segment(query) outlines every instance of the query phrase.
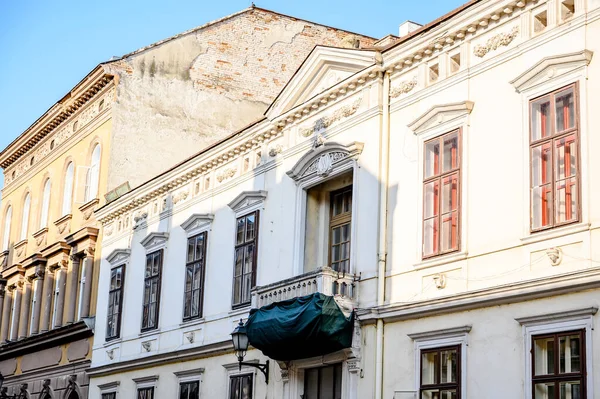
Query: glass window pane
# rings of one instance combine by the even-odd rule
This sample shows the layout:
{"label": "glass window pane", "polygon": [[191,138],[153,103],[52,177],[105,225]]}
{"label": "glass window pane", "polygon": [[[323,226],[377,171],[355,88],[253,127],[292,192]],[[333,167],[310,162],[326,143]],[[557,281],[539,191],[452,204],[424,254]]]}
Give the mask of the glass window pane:
{"label": "glass window pane", "polygon": [[439,140],[435,140],[429,142],[425,144],[425,173],[424,171],[425,178],[431,177],[440,173],[439,167],[440,159],[440,145]]}
{"label": "glass window pane", "polygon": [[550,97],[545,97],[531,103],[531,139],[534,141],[551,135],[550,104]]}
{"label": "glass window pane", "polygon": [[332,244],[339,244],[341,241],[341,227],[336,227],[332,229]]}
{"label": "glass window pane", "polygon": [[197,237],[196,241],[195,256],[194,260],[200,260],[203,258],[204,254],[205,232],[203,234]]}
{"label": "glass window pane", "polygon": [[438,370],[435,365],[439,362],[439,356],[438,352],[424,352],[421,356],[421,384],[426,385],[435,384],[439,382]]}
{"label": "glass window pane", "polygon": [[457,352],[454,348],[453,350],[445,350],[440,352],[440,383],[452,383],[457,382],[457,367],[458,361],[457,356]]}
{"label": "glass window pane", "polygon": [[575,178],[571,178],[564,181],[558,181],[556,184],[556,222],[559,223],[576,220],[578,216],[577,203],[577,182]]}
{"label": "glass window pane", "polygon": [[189,391],[188,384],[183,383],[185,384],[180,384],[180,399],[188,399],[189,393]]}
{"label": "glass window pane", "polygon": [[319,399],[334,399],[334,367],[324,367],[320,369],[320,376]]}
{"label": "glass window pane", "polygon": [[560,358],[559,356],[560,373],[577,373],[581,372],[581,345],[579,333],[574,335],[564,336],[559,338],[559,348]]}
{"label": "glass window pane", "polygon": [[423,227],[424,231],[423,238],[424,236],[423,251],[424,256],[432,255],[438,252],[438,217],[432,218],[425,221]]}
{"label": "glass window pane", "polygon": [[241,303],[242,301],[241,295],[242,291],[242,276],[234,278],[234,303],[237,304]]}
{"label": "glass window pane", "polygon": [[441,235],[440,239],[441,243],[441,251],[447,251],[459,248],[458,247],[458,211],[453,212],[442,216],[441,231]]}
{"label": "glass window pane", "polygon": [[549,375],[554,374],[554,337],[546,337],[544,338],[539,338],[534,340],[534,362],[535,376],[544,375]]}
{"label": "glass window pane", "polygon": [[255,245],[252,244],[245,246],[244,273],[250,273],[253,271],[254,255],[254,246]]}
{"label": "glass window pane", "polygon": [[195,240],[196,239],[192,238],[188,240],[187,258],[187,262],[192,262],[194,259],[194,244]]}
{"label": "glass window pane", "polygon": [[160,252],[159,252],[155,254],[154,258],[152,274],[154,275],[158,275],[160,270],[160,266],[162,261],[162,257]]}
{"label": "glass window pane", "polygon": [[443,137],[444,146],[443,159],[443,168],[442,172],[447,172],[454,169],[458,168],[459,157],[458,156],[458,132],[454,132]]}
{"label": "glass window pane", "polygon": [[438,181],[434,181],[426,184],[425,187],[424,200],[424,217],[428,218],[439,215],[439,185]]}
{"label": "glass window pane", "polygon": [[319,383],[318,385],[319,379],[319,369],[309,369],[305,371],[304,394],[304,399],[318,399]]}
{"label": "glass window pane", "polygon": [[201,288],[202,275],[201,264],[197,263],[193,266],[194,268],[193,289],[197,290]]}
{"label": "glass window pane", "polygon": [[554,141],[555,145],[555,171],[556,179],[559,180],[571,177],[576,176],[577,172],[577,167],[576,163],[577,155],[577,148],[575,135],[570,135]]}
{"label": "glass window pane", "polygon": [[458,175],[454,174],[442,180],[442,213],[446,213],[453,210],[457,210],[458,206]]}
{"label": "glass window pane", "polygon": [[236,244],[243,244],[244,240],[245,221],[245,217],[242,217],[237,220],[237,229],[236,240]]}
{"label": "glass window pane", "polygon": [[236,249],[235,255],[235,259],[234,276],[238,276],[242,274],[242,266],[244,258],[244,247]]}
{"label": "glass window pane", "polygon": [[247,216],[246,221],[246,242],[253,240],[255,236],[255,214],[252,214]]}
{"label": "glass window pane", "polygon": [[153,259],[152,255],[147,255],[146,259],[145,278],[151,277]]}
{"label": "glass window pane", "polygon": [[560,394],[559,399],[582,399],[581,381],[571,381],[567,382],[560,382]]}
{"label": "glass window pane", "polygon": [[193,265],[186,267],[186,275],[185,288],[185,292],[187,292],[191,291],[192,287],[193,273]]}
{"label": "glass window pane", "polygon": [[545,383],[539,383],[535,384],[534,389],[534,399],[551,399],[555,398],[555,382],[547,382]]}
{"label": "glass window pane", "polygon": [[555,97],[556,128],[557,132],[563,131],[575,127],[575,115],[574,94],[573,87],[559,93],[557,93]]}
{"label": "glass window pane", "polygon": [[252,399],[252,375],[246,375],[246,376],[239,377],[243,380],[241,382],[241,386],[240,399]]}

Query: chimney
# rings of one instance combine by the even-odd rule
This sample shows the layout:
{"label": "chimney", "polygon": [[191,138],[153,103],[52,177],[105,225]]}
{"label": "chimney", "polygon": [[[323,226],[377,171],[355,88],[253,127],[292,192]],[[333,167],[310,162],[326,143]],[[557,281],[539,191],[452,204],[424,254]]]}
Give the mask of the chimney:
{"label": "chimney", "polygon": [[416,23],[408,20],[404,22],[399,26],[399,37],[403,37],[418,29],[422,27],[422,25]]}

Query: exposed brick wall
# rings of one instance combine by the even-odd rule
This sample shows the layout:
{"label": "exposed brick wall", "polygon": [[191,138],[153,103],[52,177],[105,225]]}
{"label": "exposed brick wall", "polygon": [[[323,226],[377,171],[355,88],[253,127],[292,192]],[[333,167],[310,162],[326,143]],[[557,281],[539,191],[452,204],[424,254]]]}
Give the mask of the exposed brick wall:
{"label": "exposed brick wall", "polygon": [[253,9],[246,12],[136,54],[106,67],[119,75],[117,98],[113,113],[113,139],[109,185],[109,190],[128,180],[133,187],[197,152],[209,144],[259,118],[316,44],[351,48],[358,39],[363,46],[371,46],[372,39],[283,16],[259,9]]}

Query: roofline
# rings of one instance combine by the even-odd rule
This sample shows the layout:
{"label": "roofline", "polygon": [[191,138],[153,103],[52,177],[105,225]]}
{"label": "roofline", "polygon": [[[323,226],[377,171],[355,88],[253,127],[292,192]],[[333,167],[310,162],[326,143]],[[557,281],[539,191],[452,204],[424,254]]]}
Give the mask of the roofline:
{"label": "roofline", "polygon": [[484,0],[471,0],[440,17],[424,25],[418,29],[406,35],[401,37],[398,41],[382,49],[382,53],[386,52],[393,49],[398,46],[408,41],[417,36],[430,30],[458,14],[461,12],[466,10],[477,3],[478,3]]}
{"label": "roofline", "polygon": [[[106,77],[111,81],[113,77],[104,70],[102,62],[95,67],[68,92],[59,100],[49,108],[34,122],[0,152],[0,167],[5,169],[17,160],[22,154],[15,156],[15,152],[20,151],[24,146],[31,145],[25,151],[34,146],[44,137],[53,131],[66,119],[88,101],[90,97],[81,102],[77,100],[84,95],[87,90],[94,88],[99,81],[102,82]],[[72,99],[71,103],[68,102]]]}
{"label": "roofline", "polygon": [[139,185],[133,188],[126,193],[111,202],[108,202],[101,207],[94,211],[96,213],[133,194],[137,192],[154,181],[180,167],[187,163],[192,161],[201,155],[228,141],[233,139],[242,134],[247,130],[266,120],[267,120],[266,116],[261,118],[237,130],[221,139],[216,141],[185,159],[177,163],[160,173],[150,178]]}
{"label": "roofline", "polygon": [[255,10],[273,14],[292,19],[309,23],[315,25],[360,36],[368,39],[377,40],[377,39],[369,36],[319,23],[296,17],[271,10],[255,6],[252,6],[223,17],[213,20],[201,25],[159,41],[126,54],[116,59],[110,60],[105,63],[109,63],[121,60],[146,51],[153,48],[203,29],[233,18],[248,12]]}

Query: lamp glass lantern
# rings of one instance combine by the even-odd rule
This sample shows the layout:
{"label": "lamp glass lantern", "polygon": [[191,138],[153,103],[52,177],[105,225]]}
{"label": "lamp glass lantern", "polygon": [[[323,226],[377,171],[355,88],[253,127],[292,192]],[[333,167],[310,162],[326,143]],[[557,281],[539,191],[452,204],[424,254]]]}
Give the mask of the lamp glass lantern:
{"label": "lamp glass lantern", "polygon": [[239,362],[242,362],[245,356],[248,349],[249,343],[247,332],[246,328],[241,319],[239,323],[231,334],[235,354]]}

